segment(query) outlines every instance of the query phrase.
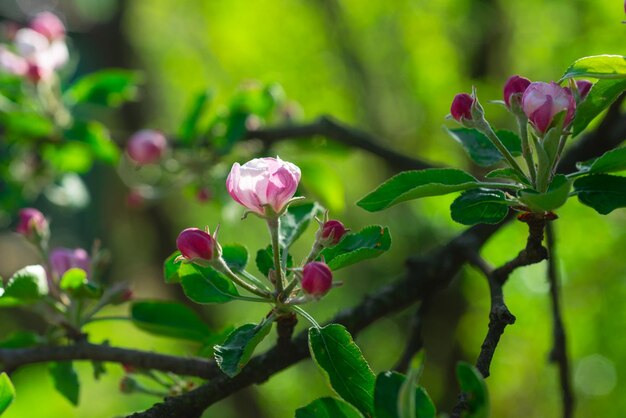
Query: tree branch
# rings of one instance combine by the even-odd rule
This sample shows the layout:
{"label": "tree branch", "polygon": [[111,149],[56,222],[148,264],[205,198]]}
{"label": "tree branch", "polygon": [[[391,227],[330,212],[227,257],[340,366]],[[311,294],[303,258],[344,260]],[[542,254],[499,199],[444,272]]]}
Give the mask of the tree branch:
{"label": "tree branch", "polygon": [[567,352],[566,335],[561,312],[559,292],[559,282],[556,258],[554,228],[548,223],[546,230],[546,242],[550,256],[548,260],[547,276],[550,286],[550,294],[553,323],[553,346],[549,358],[551,362],[557,363],[559,370],[559,375],[563,408],[563,418],[570,418],[573,416],[575,400],[571,385],[571,376]]}

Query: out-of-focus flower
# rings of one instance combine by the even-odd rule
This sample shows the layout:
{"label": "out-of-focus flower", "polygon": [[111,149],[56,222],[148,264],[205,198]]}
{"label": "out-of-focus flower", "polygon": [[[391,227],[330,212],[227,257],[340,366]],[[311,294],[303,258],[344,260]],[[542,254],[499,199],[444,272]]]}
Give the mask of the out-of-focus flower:
{"label": "out-of-focus flower", "polygon": [[31,29],[43,35],[51,41],[57,39],[62,39],[65,35],[65,26],[61,20],[54,14],[50,12],[41,12],[32,19],[29,25]]}
{"label": "out-of-focus flower", "polygon": [[167,140],[163,134],[156,130],[145,129],[137,132],[130,137],[127,149],[128,156],[137,164],[144,165],[154,163],[161,159],[167,149]]}
{"label": "out-of-focus flower", "polygon": [[328,266],[323,262],[314,261],[309,263],[304,266],[301,284],[303,291],[307,294],[319,298],[328,292],[332,286],[332,272]]}
{"label": "out-of-focus flower", "polygon": [[219,257],[218,250],[218,246],[213,236],[208,233],[197,228],[189,228],[182,231],[179,235],[176,242],[178,250],[181,252],[183,258],[193,262],[207,262]]}
{"label": "out-of-focus flower", "polygon": [[251,160],[241,166],[237,163],[234,164],[227,179],[226,184],[229,193],[235,201],[250,210],[261,215],[265,215],[265,206],[270,206],[275,213],[280,213],[294,195],[301,177],[300,169],[292,163],[284,161],[278,158],[260,158]]}
{"label": "out-of-focus flower", "polygon": [[568,126],[574,116],[576,105],[574,98],[570,90],[555,83],[532,82],[526,90],[522,98],[522,107],[529,120],[539,133],[545,133],[551,126],[556,115],[562,112],[566,112],[563,126]]}
{"label": "out-of-focus flower", "polygon": [[50,252],[49,261],[53,276],[58,278],[62,277],[65,272],[72,268],[79,268],[83,270],[90,276],[91,272],[91,260],[87,252],[81,248],[72,249],[66,248],[56,248]]}
{"label": "out-of-focus flower", "polygon": [[19,76],[24,76],[27,72],[29,68],[29,64],[24,58],[10,51],[4,46],[0,44],[0,72],[3,72]]}
{"label": "out-of-focus flower", "polygon": [[16,232],[17,232],[32,240],[37,240],[48,237],[49,232],[49,224],[45,217],[39,210],[32,208],[24,208],[19,211],[19,222],[16,228]]}
{"label": "out-of-focus flower", "polygon": [[48,79],[56,70],[64,65],[69,60],[69,53],[64,38],[60,38],[51,40],[42,34],[30,28],[22,28],[16,32],[14,43],[20,57],[24,59],[28,65],[28,69],[25,73],[31,80],[36,81],[43,79]]}
{"label": "out-of-focus flower", "polygon": [[521,106],[521,101],[523,94],[528,86],[532,83],[530,80],[524,77],[517,75],[512,75],[507,81],[504,86],[503,91],[504,100],[508,108],[511,109],[512,105],[517,107]]}

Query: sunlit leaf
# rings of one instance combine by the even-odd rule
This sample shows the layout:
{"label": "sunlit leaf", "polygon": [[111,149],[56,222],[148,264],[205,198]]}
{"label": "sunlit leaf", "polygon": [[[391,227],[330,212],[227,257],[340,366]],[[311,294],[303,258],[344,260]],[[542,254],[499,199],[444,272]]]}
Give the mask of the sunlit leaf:
{"label": "sunlit leaf", "polygon": [[13,401],[16,395],[14,387],[8,375],[3,371],[0,375],[0,414],[7,410],[7,409]]}
{"label": "sunlit leaf", "polygon": [[10,305],[35,302],[44,296],[48,294],[48,283],[45,269],[39,265],[31,265],[18,270],[9,280],[0,299],[0,305]]}
{"label": "sunlit leaf", "polygon": [[331,269],[336,270],[361,261],[379,256],[388,250],[391,245],[391,237],[388,228],[376,225],[372,225],[364,228],[359,232],[346,234],[342,240],[336,245],[332,247],[324,249],[321,254],[325,261]]}
{"label": "sunlit leaf", "polygon": [[232,244],[228,245],[224,245],[222,248],[223,253],[222,257],[230,269],[235,272],[239,272],[244,270],[248,262],[249,255],[247,250],[244,246],[237,244]]}
{"label": "sunlit leaf", "polygon": [[215,357],[217,363],[221,370],[230,377],[233,377],[239,373],[250,359],[255,349],[258,345],[269,333],[273,323],[273,319],[265,319],[259,324],[246,324],[236,329],[229,335],[224,343],[214,347]]}
{"label": "sunlit leaf", "polygon": [[176,258],[182,254],[177,250],[167,258],[164,262],[163,269],[165,282],[169,284],[178,283],[182,280],[179,274],[179,269],[184,264],[179,261],[175,262]]}
{"label": "sunlit leaf", "polygon": [[555,176],[550,185],[545,193],[540,193],[534,190],[528,189],[521,190],[519,193],[519,198],[521,202],[525,204],[534,211],[552,211],[564,205],[568,198],[572,183],[572,181],[563,175],[560,174]]}
{"label": "sunlit leaf", "polygon": [[239,296],[239,294],[233,282],[221,273],[210,267],[202,267],[189,263],[184,263],[179,270],[179,274],[181,278],[181,282],[185,295],[194,302],[202,304],[217,303],[223,303],[228,302]]}
{"label": "sunlit leaf", "polygon": [[74,369],[72,362],[66,361],[68,362],[56,362],[50,363],[49,371],[52,377],[55,389],[71,403],[76,406],[78,405],[79,399],[80,385],[78,375]]}
{"label": "sunlit leaf", "polygon": [[66,91],[64,96],[70,104],[86,103],[86,102],[114,107],[117,107],[125,102],[136,98],[138,91],[137,85],[141,82],[142,78],[138,72],[124,69],[107,69],[88,74],[76,82]]}
{"label": "sunlit leaf", "polygon": [[586,77],[615,79],[626,78],[626,57],[619,55],[596,55],[582,58],[574,62],[566,71],[562,79],[577,77]]}
{"label": "sunlit leaf", "polygon": [[[449,129],[447,130],[451,137],[461,144],[472,160],[477,164],[484,167],[493,165],[505,159],[500,152],[485,135],[475,129],[461,128],[457,129]],[[496,131],[497,135],[503,144],[513,156],[520,156],[522,151],[520,138],[513,132],[505,130]]]}
{"label": "sunlit leaf", "polygon": [[288,209],[280,218],[280,232],[279,237],[281,247],[288,248],[295,242],[306,229],[311,221],[322,209],[317,203],[306,203],[299,205],[291,205]]}
{"label": "sunlit leaf", "polygon": [[581,171],[586,172],[590,174],[616,172],[626,170],[626,147],[624,148],[620,148],[609,151],[597,158],[590,161],[578,163],[577,168]]}
{"label": "sunlit leaf", "polygon": [[582,103],[578,104],[576,109],[575,118],[572,125],[573,136],[576,136],[584,130],[594,118],[611,105],[626,89],[626,80],[622,79],[604,79],[596,82]]}
{"label": "sunlit leaf", "polygon": [[147,332],[155,335],[189,340],[201,342],[210,337],[212,333],[207,324],[201,320],[199,316],[192,310],[186,306],[176,302],[154,301],[138,301],[131,304],[131,316],[133,324],[137,327]]}

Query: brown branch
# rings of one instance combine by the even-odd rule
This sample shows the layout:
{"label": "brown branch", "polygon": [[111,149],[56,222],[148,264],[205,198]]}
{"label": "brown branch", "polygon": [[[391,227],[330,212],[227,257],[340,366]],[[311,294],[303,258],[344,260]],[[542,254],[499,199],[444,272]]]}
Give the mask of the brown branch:
{"label": "brown branch", "polygon": [[407,156],[380,145],[383,141],[366,132],[349,126],[329,116],[321,116],[316,120],[307,124],[289,125],[252,130],[247,132],[246,139],[259,139],[265,144],[270,145],[283,140],[291,139],[308,138],[316,136],[323,136],[348,146],[366,151],[375,155],[390,164],[396,170],[416,170],[436,167],[435,165]]}
{"label": "brown branch", "polygon": [[550,294],[553,323],[553,347],[551,351],[549,359],[558,365],[563,409],[563,418],[569,418],[573,417],[575,400],[571,385],[571,375],[567,351],[566,334],[561,312],[559,293],[559,282],[556,257],[554,228],[549,223],[546,228],[546,242],[550,256],[548,260],[547,276],[550,286]]}

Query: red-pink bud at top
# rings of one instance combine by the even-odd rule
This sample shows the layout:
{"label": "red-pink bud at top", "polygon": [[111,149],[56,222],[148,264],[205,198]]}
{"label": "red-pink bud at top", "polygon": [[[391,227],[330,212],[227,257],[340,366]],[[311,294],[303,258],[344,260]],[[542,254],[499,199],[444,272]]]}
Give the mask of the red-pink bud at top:
{"label": "red-pink bud at top", "polygon": [[202,187],[198,189],[196,196],[198,201],[203,203],[207,202],[212,198],[212,194],[210,189],[207,187]]}
{"label": "red-pink bud at top", "polygon": [[63,276],[63,274],[72,268],[79,268],[83,270],[90,276],[91,270],[91,260],[87,252],[81,248],[72,249],[66,248],[56,248],[50,252],[49,261],[53,276],[59,278]]}
{"label": "red-pink bud at top", "polygon": [[328,266],[328,265],[323,262],[310,262],[304,266],[301,284],[303,291],[308,294],[316,297],[320,297],[327,293],[332,288],[332,272]]}
{"label": "red-pink bud at top", "polygon": [[15,231],[30,239],[39,239],[47,237],[49,230],[48,222],[43,214],[39,210],[32,208],[24,208],[19,211],[19,222]]}
{"label": "red-pink bud at top", "polygon": [[521,104],[521,98],[527,87],[531,84],[530,80],[524,77],[517,75],[512,75],[507,81],[504,86],[503,93],[505,103],[508,108],[511,108],[511,99],[516,100],[518,104]]}
{"label": "red-pink bud at top", "polygon": [[463,119],[472,120],[472,114],[471,109],[474,102],[474,98],[468,94],[464,93],[460,93],[455,96],[452,103],[451,108],[451,113],[454,119],[461,123]]}
{"label": "red-pink bud at top", "polygon": [[347,231],[344,225],[340,221],[336,220],[329,220],[324,223],[322,227],[322,231],[321,235],[322,239],[327,240],[329,245],[336,245],[343,237]]}
{"label": "red-pink bud at top", "polygon": [[208,233],[197,228],[189,228],[182,231],[179,235],[176,242],[178,250],[179,250],[184,258],[191,261],[198,260],[211,261],[216,255],[216,243],[213,237]]}
{"label": "red-pink bud at top", "polygon": [[593,85],[594,84],[589,81],[585,80],[577,80],[576,83],[577,88],[578,92],[578,95],[581,101],[585,99],[589,93]]}
{"label": "red-pink bud at top", "polygon": [[562,87],[556,83],[532,82],[526,90],[522,98],[522,107],[529,120],[540,133],[545,133],[551,126],[555,116],[562,112],[566,112],[563,126],[568,126],[573,119],[576,107],[575,100],[570,90]]}
{"label": "red-pink bud at top", "polygon": [[130,137],[127,149],[128,156],[138,165],[144,165],[153,163],[161,159],[167,148],[167,140],[161,132],[155,130],[145,129],[137,132]]}
{"label": "red-pink bud at top", "polygon": [[259,158],[249,161],[243,165],[237,163],[233,165],[226,182],[228,192],[235,201],[250,210],[261,215],[265,215],[265,206],[268,205],[279,214],[296,192],[301,176],[301,170],[292,163],[284,161],[278,158]]}
{"label": "red-pink bud at top", "polygon": [[50,40],[63,38],[65,34],[65,26],[61,20],[57,16],[50,12],[43,12],[36,15],[30,22],[30,28],[39,33],[45,36]]}

